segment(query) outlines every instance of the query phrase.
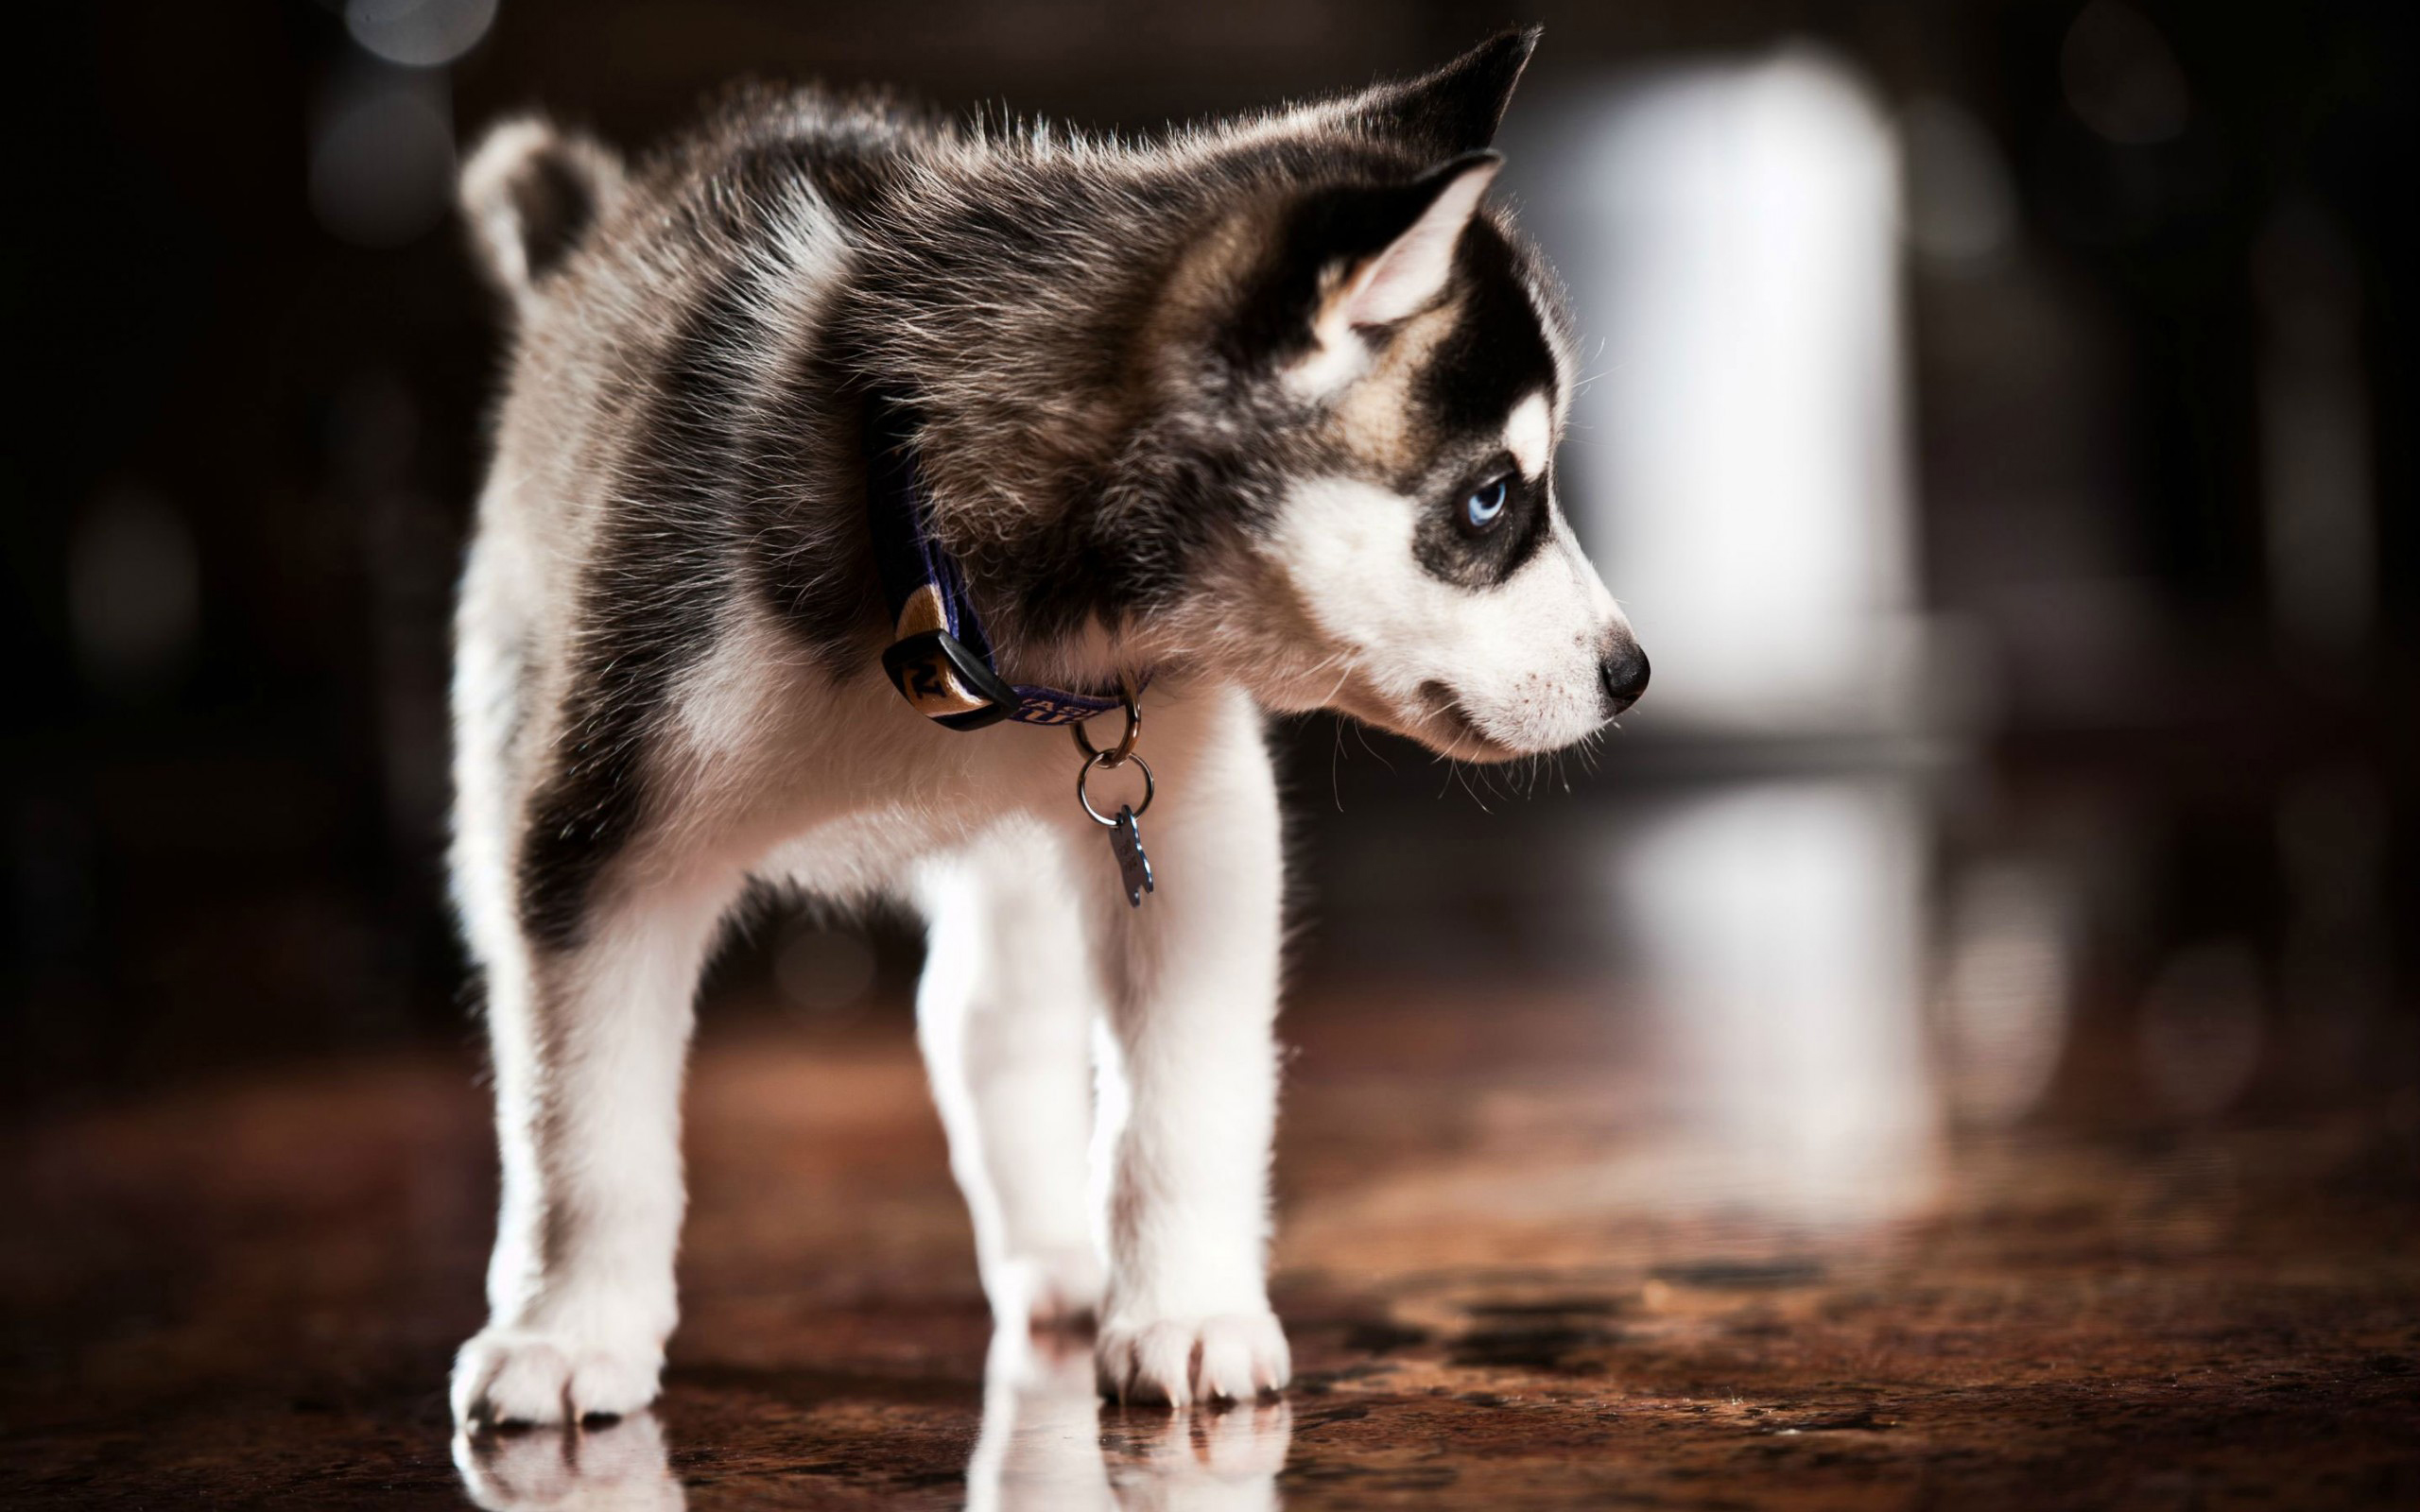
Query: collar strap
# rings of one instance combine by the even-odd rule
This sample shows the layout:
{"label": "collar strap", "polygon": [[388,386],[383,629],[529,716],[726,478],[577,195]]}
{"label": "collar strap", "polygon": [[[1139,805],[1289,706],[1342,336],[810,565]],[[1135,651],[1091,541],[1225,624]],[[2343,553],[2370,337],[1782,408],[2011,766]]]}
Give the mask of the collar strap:
{"label": "collar strap", "polygon": [[1071,725],[1123,707],[1118,693],[1100,696],[1038,685],[1011,684],[999,672],[958,561],[932,534],[930,498],[919,463],[913,414],[894,397],[870,394],[866,407],[867,507],[875,565],[891,620],[893,639],[881,655],[882,665],[898,691],[917,712],[952,730],[975,730],[1004,720],[1041,725]]}

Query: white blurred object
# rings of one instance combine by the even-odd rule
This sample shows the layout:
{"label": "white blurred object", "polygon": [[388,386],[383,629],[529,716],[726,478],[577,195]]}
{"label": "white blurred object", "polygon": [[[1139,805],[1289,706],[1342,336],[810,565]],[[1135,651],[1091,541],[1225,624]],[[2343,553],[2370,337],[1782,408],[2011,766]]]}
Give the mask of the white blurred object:
{"label": "white blurred object", "polygon": [[498,0],[347,0],[344,10],[348,31],[361,47],[387,61],[411,67],[435,67],[448,64],[470,51],[487,33],[495,16]]}
{"label": "white blurred object", "polygon": [[1913,601],[1899,274],[1901,169],[1895,131],[1854,76],[1821,55],[1791,51],[1764,61],[1666,71],[1628,89],[1589,93],[1563,121],[1535,198],[1587,332],[1605,337],[1576,404],[1565,459],[1578,485],[1574,514],[1655,662],[1654,722],[1747,733],[1900,730],[1915,724],[1926,646]]}
{"label": "white blurred object", "polygon": [[1920,1021],[1925,823],[1920,799],[1906,779],[1809,779],[1720,790],[1649,819],[1616,848],[1616,890],[1640,940],[1668,1085],[1688,1136],[1703,1154],[1708,1200],[1749,1204],[1809,1225],[1850,1226],[1887,1220],[1918,1206],[1933,1190],[1937,1117]]}
{"label": "white blurred object", "polygon": [[2070,901],[2048,869],[2016,861],[1980,867],[1961,879],[1952,907],[1942,1004],[1945,1067],[1950,1102],[1962,1118],[1986,1126],[2010,1124],[2032,1108],[2048,1087],[2066,1041],[2072,992],[2076,921]]}

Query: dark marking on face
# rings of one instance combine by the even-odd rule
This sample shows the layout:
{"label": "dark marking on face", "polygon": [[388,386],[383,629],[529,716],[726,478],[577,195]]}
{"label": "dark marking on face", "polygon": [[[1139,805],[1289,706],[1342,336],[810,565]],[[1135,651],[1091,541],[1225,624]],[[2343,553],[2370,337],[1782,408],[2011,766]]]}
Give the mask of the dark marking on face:
{"label": "dark marking on face", "polygon": [[[1553,392],[1558,377],[1551,347],[1522,280],[1515,249],[1494,225],[1478,220],[1464,234],[1457,258],[1458,302],[1455,323],[1437,344],[1411,387],[1414,418],[1439,438],[1429,464],[1418,476],[1395,484],[1421,506],[1413,550],[1423,568],[1442,580],[1473,590],[1499,585],[1526,565],[1552,534],[1552,469],[1550,459],[1535,478],[1525,478],[1503,442],[1505,426],[1516,406],[1534,394]],[[1469,528],[1464,507],[1471,494],[1500,479],[1506,488],[1504,509],[1493,527],[1478,533]]]}
{"label": "dark marking on face", "polygon": [[[1459,587],[1477,591],[1502,583],[1533,557],[1551,531],[1550,474],[1525,480],[1510,454],[1498,446],[1474,462],[1440,474],[1446,482],[1425,484],[1413,496],[1420,509],[1413,541],[1413,556],[1431,576]],[[1494,526],[1474,532],[1467,522],[1466,502],[1471,494],[1500,481],[1504,490],[1504,507]]]}
{"label": "dark marking on face", "polygon": [[1537,312],[1527,293],[1512,244],[1495,225],[1482,220],[1473,222],[1457,249],[1457,279],[1461,290],[1460,318],[1431,355],[1415,387],[1415,396],[1442,435],[1453,436],[1482,432],[1500,438],[1505,421],[1518,402],[1532,392],[1553,392],[1558,371]]}

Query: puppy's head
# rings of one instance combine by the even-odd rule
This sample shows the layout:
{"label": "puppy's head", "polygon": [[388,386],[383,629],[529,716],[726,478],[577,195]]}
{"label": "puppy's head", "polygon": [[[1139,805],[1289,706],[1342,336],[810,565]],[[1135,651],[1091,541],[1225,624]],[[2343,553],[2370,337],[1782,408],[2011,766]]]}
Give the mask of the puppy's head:
{"label": "puppy's head", "polygon": [[1557,501],[1555,454],[1567,411],[1573,364],[1556,279],[1486,198],[1501,161],[1486,147],[1535,37],[1515,32],[1495,40],[1438,73],[1271,124],[1301,133],[1290,181],[1236,218],[1217,249],[1222,276],[1206,280],[1227,384],[1219,419],[1279,466],[1262,484],[1263,508],[1230,562],[1223,658],[1272,708],[1337,708],[1454,756],[1486,762],[1555,749],[1588,735],[1644,691],[1648,664],[1618,609],[1573,538]]}

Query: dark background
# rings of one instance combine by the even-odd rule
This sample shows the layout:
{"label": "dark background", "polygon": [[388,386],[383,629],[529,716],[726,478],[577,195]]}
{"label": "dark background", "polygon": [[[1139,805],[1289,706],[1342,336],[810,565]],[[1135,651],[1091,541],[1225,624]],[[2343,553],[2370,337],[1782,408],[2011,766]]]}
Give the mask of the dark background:
{"label": "dark background", "polygon": [[[2014,250],[1979,277],[1910,265],[1925,607],[1984,627],[2008,670],[1975,767],[2009,801],[1952,806],[1945,850],[2023,833],[2042,795],[2112,791],[2139,832],[2137,903],[2097,914],[2090,971],[2109,1002],[2132,1001],[2171,944],[2218,929],[2245,933],[2274,969],[2292,877],[2278,796],[2308,772],[2354,772],[2353,838],[2377,849],[2369,917],[2385,923],[2385,1000],[2410,1018],[2420,542],[2413,500],[2415,62],[2408,7],[2141,4],[2190,86],[2186,127],[2148,146],[2087,130],[2063,92],[2060,59],[2077,4],[1795,5],[1730,0],[1497,9],[1322,0],[1133,10],[1103,4],[503,2],[491,32],[456,64],[405,77],[350,39],[339,8],[110,4],[66,9],[17,55],[29,87],[6,277],[21,399],[5,471],[8,632],[15,687],[7,750],[7,1084],[32,1104],[244,1062],[471,1031],[441,891],[447,602],[477,476],[498,334],[452,220],[416,213],[349,222],[311,198],[312,161],[349,101],[406,85],[465,142],[500,112],[536,103],[633,148],[673,127],[733,76],[897,81],[956,108],[986,101],[1128,129],[1426,68],[1512,18],[1547,25],[1529,92],[1658,61],[1813,40],[1864,74],[1887,110],[1945,98],[1983,124],[2008,170],[2018,215]],[[1357,837],[1411,828],[1449,850],[1478,812],[1464,787],[1404,748],[1314,723],[1290,735],[1316,923],[1302,951],[1306,975],[1553,955],[1560,938],[1526,891],[1438,868],[1374,902]],[[2350,300],[2370,435],[2376,612],[2356,637],[2313,647],[2279,622],[2264,563],[2259,399],[2269,278]],[[2008,588],[2003,562],[2036,532],[2013,476],[2091,523],[2095,571],[2132,585],[2118,628]],[[1496,855],[1624,786],[1744,756],[1656,732],[1652,695],[1598,768],[1500,816]],[[896,921],[876,931],[885,980],[901,980],[913,940]],[[727,977],[759,971],[772,923],[723,966]],[[2355,1057],[2409,1053],[2403,1032],[2359,1040]]]}

